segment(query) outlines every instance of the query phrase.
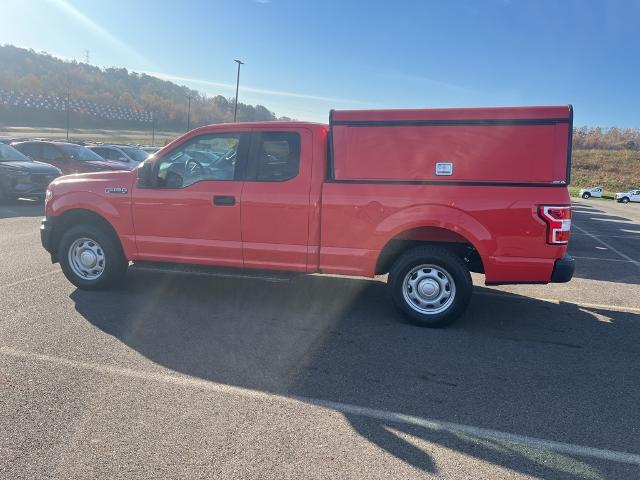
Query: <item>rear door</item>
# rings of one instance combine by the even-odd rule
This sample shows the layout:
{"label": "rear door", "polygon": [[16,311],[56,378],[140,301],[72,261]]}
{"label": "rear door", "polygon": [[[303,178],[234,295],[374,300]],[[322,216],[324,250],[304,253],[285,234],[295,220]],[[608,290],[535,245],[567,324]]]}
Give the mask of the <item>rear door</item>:
{"label": "rear door", "polygon": [[242,228],[244,265],[248,268],[275,269],[307,272],[310,204],[310,189],[312,162],[312,133],[305,129],[274,128],[253,131],[249,158],[247,178],[242,195]]}

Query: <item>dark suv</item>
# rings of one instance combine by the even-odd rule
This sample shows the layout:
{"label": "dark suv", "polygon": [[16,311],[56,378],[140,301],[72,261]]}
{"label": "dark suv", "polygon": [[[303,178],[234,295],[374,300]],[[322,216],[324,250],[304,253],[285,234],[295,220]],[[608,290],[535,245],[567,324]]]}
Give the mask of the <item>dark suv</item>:
{"label": "dark suv", "polygon": [[44,198],[47,187],[49,183],[62,174],[58,168],[48,164],[34,161],[29,158],[10,146],[0,142],[0,201],[22,197],[27,197]]}
{"label": "dark suv", "polygon": [[12,144],[13,147],[34,160],[49,163],[60,169],[64,174],[83,173],[110,170],[123,170],[122,165],[117,164],[106,161],[98,155],[87,148],[83,146],[70,143],[60,142],[38,141],[26,141]]}

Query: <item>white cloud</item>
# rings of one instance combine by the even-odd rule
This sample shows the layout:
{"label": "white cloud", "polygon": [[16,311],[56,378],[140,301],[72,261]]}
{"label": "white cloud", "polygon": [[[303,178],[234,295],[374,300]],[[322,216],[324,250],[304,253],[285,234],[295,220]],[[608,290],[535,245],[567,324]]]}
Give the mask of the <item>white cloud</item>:
{"label": "white cloud", "polygon": [[[241,85],[241,91],[270,96],[286,97],[291,98],[295,98],[328,103],[337,103],[355,105],[371,105],[371,103],[359,100],[315,95],[295,92],[267,89],[259,87]],[[207,80],[189,77],[179,76],[158,72],[143,72],[166,80],[209,86],[235,91],[236,85],[228,83]]]}

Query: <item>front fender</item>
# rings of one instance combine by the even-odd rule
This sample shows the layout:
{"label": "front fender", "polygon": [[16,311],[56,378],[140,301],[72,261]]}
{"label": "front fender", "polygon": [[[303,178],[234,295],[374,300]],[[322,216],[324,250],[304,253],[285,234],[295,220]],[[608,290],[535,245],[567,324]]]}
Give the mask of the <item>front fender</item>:
{"label": "front fender", "polygon": [[442,228],[459,234],[472,244],[481,256],[487,255],[496,248],[496,240],[484,226],[468,213],[454,207],[439,205],[423,204],[400,210],[384,219],[376,228],[376,237],[384,239],[384,243],[378,247],[381,249],[393,238],[405,231],[422,227],[433,227]]}
{"label": "front fender", "polygon": [[124,196],[117,198],[107,199],[93,192],[80,191],[55,194],[47,204],[46,209],[46,216],[58,217],[71,210],[85,210],[99,215],[112,226],[119,238],[126,257],[131,258],[136,251],[135,238],[131,213],[130,196]]}

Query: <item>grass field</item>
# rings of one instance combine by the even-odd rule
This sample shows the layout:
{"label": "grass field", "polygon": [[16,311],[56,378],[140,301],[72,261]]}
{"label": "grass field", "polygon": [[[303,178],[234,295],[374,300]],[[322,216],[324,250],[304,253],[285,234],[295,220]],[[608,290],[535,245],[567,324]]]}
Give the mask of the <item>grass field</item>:
{"label": "grass field", "polygon": [[[95,142],[116,143],[125,143],[147,145],[152,145],[152,131],[128,130],[79,129],[70,129],[69,136],[71,141]],[[21,137],[37,138],[42,137],[62,140],[66,140],[66,130],[62,128],[48,128],[38,127],[34,128],[24,127],[8,127],[0,126],[0,136]],[[185,132],[156,131],[154,144],[157,146],[163,146]]]}
{"label": "grass field", "polygon": [[640,186],[640,151],[624,150],[573,150],[572,176],[571,183],[573,187],[583,188],[588,187],[603,186],[607,193],[623,191]]}

